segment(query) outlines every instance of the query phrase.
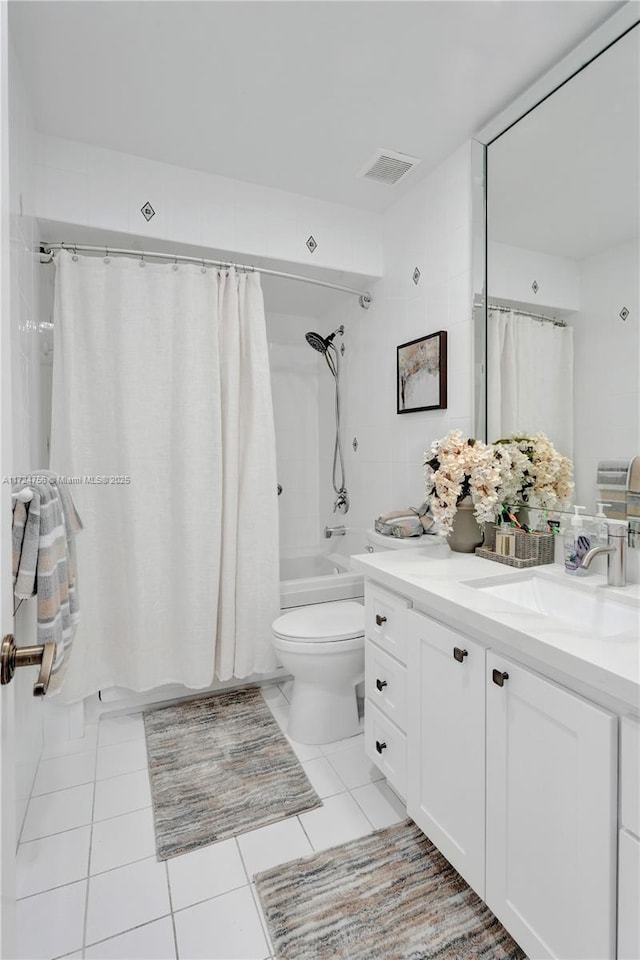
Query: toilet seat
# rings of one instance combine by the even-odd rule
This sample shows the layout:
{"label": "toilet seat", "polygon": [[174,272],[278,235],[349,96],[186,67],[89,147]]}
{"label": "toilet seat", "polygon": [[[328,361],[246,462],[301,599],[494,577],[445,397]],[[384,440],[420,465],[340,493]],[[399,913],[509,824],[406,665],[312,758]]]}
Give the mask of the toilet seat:
{"label": "toilet seat", "polygon": [[274,637],[285,642],[289,641],[306,644],[331,643],[356,639],[364,637],[364,607],[353,601],[340,601],[297,608],[282,615],[273,622],[272,629]]}

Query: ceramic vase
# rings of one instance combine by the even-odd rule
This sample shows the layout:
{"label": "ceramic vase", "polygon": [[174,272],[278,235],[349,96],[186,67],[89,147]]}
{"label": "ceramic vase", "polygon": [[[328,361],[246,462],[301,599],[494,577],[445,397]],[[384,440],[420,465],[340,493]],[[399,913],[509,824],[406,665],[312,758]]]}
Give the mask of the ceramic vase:
{"label": "ceramic vase", "polygon": [[472,553],[483,541],[483,535],[482,530],[476,519],[474,512],[474,505],[471,497],[467,496],[458,504],[453,523],[453,528],[447,539],[451,550],[455,552]]}

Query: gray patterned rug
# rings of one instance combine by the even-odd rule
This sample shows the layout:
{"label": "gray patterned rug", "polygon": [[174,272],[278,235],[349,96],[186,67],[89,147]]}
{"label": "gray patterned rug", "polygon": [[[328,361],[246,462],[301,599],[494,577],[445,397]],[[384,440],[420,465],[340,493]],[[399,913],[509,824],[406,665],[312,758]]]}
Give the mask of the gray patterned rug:
{"label": "gray patterned rug", "polygon": [[144,712],[144,718],[158,858],[163,860],[320,806],[321,802],[258,690],[251,689],[221,694]]}
{"label": "gray patterned rug", "polygon": [[411,820],[348,843],[274,868],[255,877],[277,960],[527,960],[523,952],[488,908]]}

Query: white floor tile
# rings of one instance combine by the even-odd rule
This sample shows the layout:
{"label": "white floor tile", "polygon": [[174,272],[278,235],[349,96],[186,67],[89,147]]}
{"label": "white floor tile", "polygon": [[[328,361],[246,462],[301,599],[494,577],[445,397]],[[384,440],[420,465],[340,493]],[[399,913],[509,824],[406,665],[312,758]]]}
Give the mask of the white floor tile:
{"label": "white floor tile", "polygon": [[309,841],[296,817],[280,821],[239,836],[238,843],[249,877],[252,878],[254,874],[313,852]]}
{"label": "white floor tile", "polygon": [[270,951],[265,938],[259,915],[248,885],[239,889],[178,912],[175,916],[175,921],[179,956],[195,960],[263,960],[269,956]]}
{"label": "white floor tile", "polygon": [[99,725],[98,738],[99,747],[144,738],[145,732],[142,714],[138,714],[108,718],[102,718]]}
{"label": "white floor tile", "polygon": [[92,944],[169,914],[170,906],[165,864],[150,859],[122,867],[90,878],[87,915],[86,943]]}
{"label": "white floor tile", "polygon": [[287,736],[287,740],[301,763],[324,756],[319,745],[305,744],[298,743]]}
{"label": "white floor tile", "polygon": [[396,796],[384,779],[352,790],[351,794],[363,811],[375,829],[381,829],[402,821],[407,817],[406,804]]}
{"label": "white floor tile", "polygon": [[92,823],[93,783],[88,783],[83,785],[32,798],[28,806],[21,838],[22,843],[28,841]]}
{"label": "white floor tile", "polygon": [[86,960],[141,960],[175,960],[175,945],[172,921],[170,917],[166,917],[136,928],[118,936],[104,941],[87,948],[84,955]]}
{"label": "white floor tile", "polygon": [[87,752],[44,760],[40,762],[34,783],[33,794],[35,796],[91,782],[94,780],[96,751]]}
{"label": "white floor tile", "polygon": [[[327,743],[321,745],[321,753],[326,756],[352,748],[359,743],[364,744],[364,734],[360,733],[348,738]],[[364,751],[364,746],[361,747]]]}
{"label": "white floor tile", "polygon": [[93,816],[94,821],[98,821],[151,806],[151,795],[148,772],[144,769],[130,773],[97,781],[95,787],[94,812]]}
{"label": "white floor tile", "polygon": [[16,956],[22,960],[47,960],[82,949],[84,916],[87,881],[83,880],[42,894],[18,901],[16,908],[17,913],[16,922],[17,951]]}
{"label": "white floor tile", "polygon": [[98,729],[97,724],[86,724],[85,735],[81,738],[61,740],[44,745],[42,753],[42,759],[47,759],[80,753],[91,752],[95,750],[97,746]]}
{"label": "white floor tile", "polygon": [[231,838],[171,859],[167,861],[173,910],[177,910],[214,897],[247,884],[247,877],[235,839]]}
{"label": "white floor tile", "polygon": [[283,700],[287,699],[283,695],[280,686],[274,683],[274,684],[267,685],[260,687],[260,692],[263,698],[268,705],[274,704],[278,704],[282,705]]}
{"label": "white floor tile", "polygon": [[96,779],[99,780],[132,772],[147,768],[146,742],[143,738],[116,744],[111,744],[98,747],[97,758]]}
{"label": "white floor tile", "polygon": [[372,829],[369,822],[355,801],[350,794],[346,793],[326,799],[322,807],[298,816],[315,850],[320,850],[352,840],[370,833]]}
{"label": "white floor tile", "polygon": [[156,852],[153,816],[151,807],[109,819],[94,823],[91,850],[90,874],[97,874],[136,861],[154,857]]}
{"label": "white floor tile", "polygon": [[383,773],[365,756],[362,738],[353,746],[328,755],[328,760],[348,789],[352,789],[383,778]]}
{"label": "white floor tile", "polygon": [[27,897],[60,886],[74,882],[87,877],[91,828],[87,826],[20,844],[16,858],[16,886],[18,898]]}
{"label": "white floor tile", "polygon": [[345,792],[346,787],[333,768],[326,757],[321,757],[316,759],[304,762],[302,766],[308,778],[318,795],[321,799]]}
{"label": "white floor tile", "polygon": [[289,703],[291,700],[293,690],[294,680],[290,679],[279,684],[279,687],[283,695]]}

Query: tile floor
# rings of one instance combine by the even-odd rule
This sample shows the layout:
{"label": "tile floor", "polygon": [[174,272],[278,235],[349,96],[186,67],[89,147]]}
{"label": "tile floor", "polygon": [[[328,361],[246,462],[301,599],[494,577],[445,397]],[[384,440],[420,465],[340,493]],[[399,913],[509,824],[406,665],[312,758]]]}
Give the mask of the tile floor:
{"label": "tile floor", "polygon": [[[22,830],[17,858],[19,958],[51,960],[57,957],[132,960],[198,960],[269,960],[272,949],[252,880],[254,874],[279,863],[353,839],[403,819],[406,810],[364,755],[362,735],[328,745],[312,746],[291,743],[324,806],[162,863],[156,858],[142,714],[106,719],[88,729],[85,738],[44,750]],[[263,687],[263,695],[280,726],[286,728],[290,682]]]}

